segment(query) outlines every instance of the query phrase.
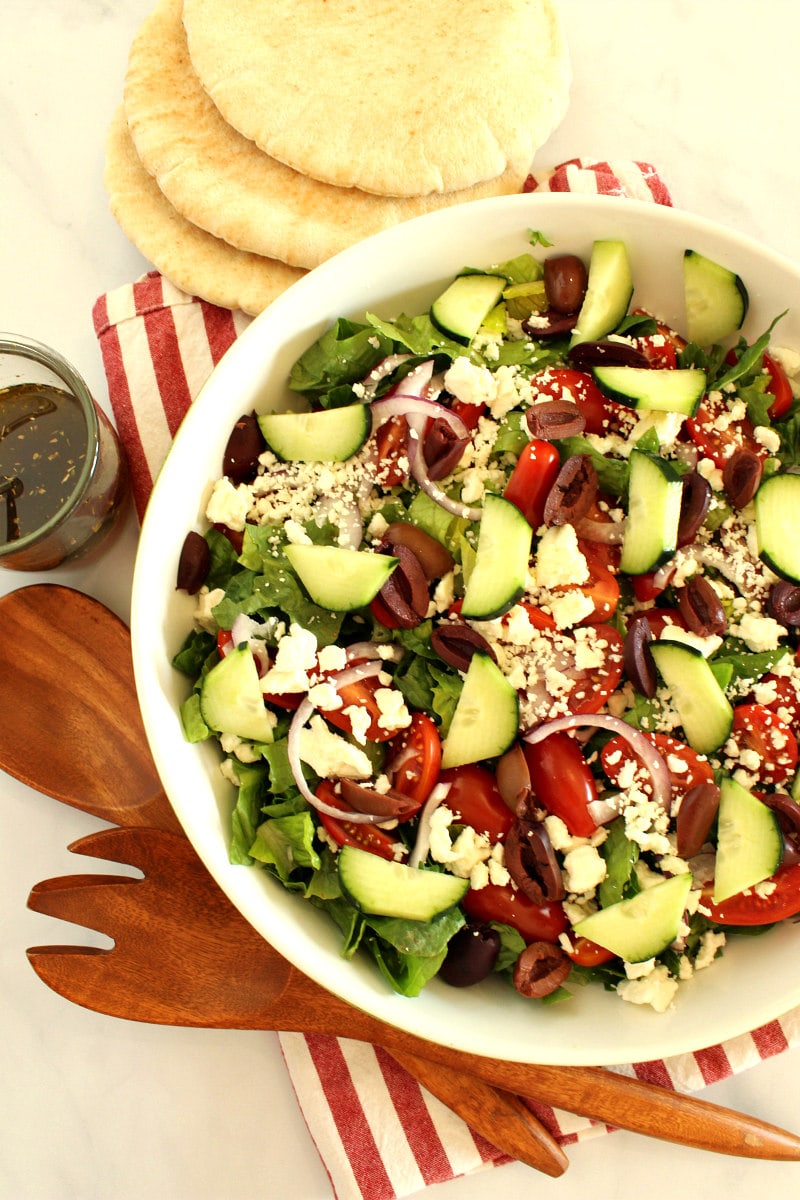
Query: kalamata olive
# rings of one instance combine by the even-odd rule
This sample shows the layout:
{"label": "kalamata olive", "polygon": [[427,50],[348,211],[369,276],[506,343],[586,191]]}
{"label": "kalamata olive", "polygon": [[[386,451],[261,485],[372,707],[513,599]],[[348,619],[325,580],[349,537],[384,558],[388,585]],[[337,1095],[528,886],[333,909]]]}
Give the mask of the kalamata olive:
{"label": "kalamata olive", "polygon": [[741,446],[728,458],[723,469],[723,486],[726,498],[731,507],[738,510],[744,508],[753,498],[760,484],[763,471],[763,463],[761,457],[753,451]]}
{"label": "kalamata olive", "polygon": [[545,260],[543,276],[546,296],[549,307],[558,313],[569,314],[576,312],[581,306],[587,287],[587,270],[582,260],[577,255],[567,254],[549,257]]}
{"label": "kalamata olive", "polygon": [[583,434],[587,421],[575,402],[564,399],[554,399],[536,403],[526,411],[526,421],[531,437],[540,440],[550,440]]}
{"label": "kalamata olive", "polygon": [[720,789],[716,784],[705,782],[697,785],[689,790],[682,798],[676,820],[677,852],[682,858],[691,858],[699,853],[706,839],[718,811],[720,799]]}
{"label": "kalamata olive", "polygon": [[794,584],[787,580],[781,580],[772,586],[767,598],[766,611],[773,619],[790,628],[800,627],[800,586]]}
{"label": "kalamata olive", "polygon": [[397,522],[390,523],[383,536],[383,543],[390,547],[405,546],[414,554],[429,581],[440,578],[453,568],[454,562],[452,556],[445,546],[421,528],[408,522]]}
{"label": "kalamata olive", "polygon": [[543,339],[559,337],[573,330],[577,324],[579,313],[559,314],[554,310],[544,313],[536,313],[523,321],[523,330],[534,339]]}
{"label": "kalamata olive", "polygon": [[438,626],[431,635],[431,646],[442,660],[459,671],[467,671],[474,652],[484,653],[496,661],[496,654],[483,635],[465,623],[453,621]]}
{"label": "kalamata olive", "polygon": [[518,958],[513,971],[513,980],[516,990],[524,996],[531,998],[540,998],[551,994],[559,988],[570,973],[572,964],[565,952],[557,945],[541,941],[530,943]]}
{"label": "kalamata olive", "polygon": [[561,870],[545,826],[541,823],[517,820],[507,834],[505,841],[505,865],[517,887],[534,903],[539,905],[562,900],[566,896]]}
{"label": "kalamata olive", "polygon": [[429,605],[428,581],[421,565],[414,553],[406,546],[396,545],[393,551],[399,562],[387,581],[380,590],[379,596],[401,628],[415,628],[426,617]]}
{"label": "kalamata olive", "polygon": [[238,419],[228,440],[223,456],[222,472],[236,484],[251,482],[257,474],[260,456],[266,448],[266,443],[257,421],[255,414],[245,414]]}
{"label": "kalamata olive", "polygon": [[468,437],[457,437],[449,423],[441,418],[435,418],[424,435],[422,450],[429,478],[435,481],[445,478],[451,473],[460,460],[469,441]]}
{"label": "kalamata olive", "polygon": [[186,535],[179,557],[176,586],[179,590],[184,590],[190,594],[196,594],[204,583],[210,569],[211,559],[209,546],[205,538],[196,531],[191,531]]}
{"label": "kalamata olive", "polygon": [[372,814],[400,820],[410,815],[419,808],[418,802],[403,794],[390,789],[386,792],[379,792],[373,788],[365,788],[347,777],[337,781],[339,792],[342,799],[353,811]]}
{"label": "kalamata olive", "polygon": [[653,639],[652,629],[645,613],[640,613],[632,617],[629,623],[623,646],[623,661],[626,674],[637,691],[650,700],[655,696],[657,688],[657,672],[649,644]]}
{"label": "kalamata olive", "polygon": [[468,924],[464,926],[450,939],[445,959],[439,971],[439,975],[449,986],[460,987],[473,986],[489,976],[494,968],[500,951],[501,941],[499,933],[488,924]]}
{"label": "kalamata olive", "polygon": [[680,515],[677,536],[677,544],[680,548],[693,542],[706,517],[711,503],[712,491],[709,482],[696,471],[691,471],[683,477]]}
{"label": "kalamata olive", "polygon": [[650,359],[639,349],[628,342],[609,340],[590,342],[581,342],[570,348],[567,355],[568,363],[577,369],[588,372],[595,366],[627,366],[648,369],[652,366]]}
{"label": "kalamata olive", "polygon": [[594,501],[598,490],[598,478],[594,467],[588,455],[571,455],[563,464],[545,502],[543,518],[546,525],[551,526],[577,522],[586,514]]}
{"label": "kalamata olive", "polygon": [[531,794],[531,786],[530,773],[523,750],[519,742],[515,742],[512,747],[499,758],[495,772],[498,789],[504,802],[512,812],[517,813],[521,802],[525,801]]}
{"label": "kalamata olive", "polygon": [[690,631],[701,637],[724,634],[727,624],[725,612],[719,596],[707,579],[698,575],[689,578],[685,584],[676,590],[676,595],[679,611]]}

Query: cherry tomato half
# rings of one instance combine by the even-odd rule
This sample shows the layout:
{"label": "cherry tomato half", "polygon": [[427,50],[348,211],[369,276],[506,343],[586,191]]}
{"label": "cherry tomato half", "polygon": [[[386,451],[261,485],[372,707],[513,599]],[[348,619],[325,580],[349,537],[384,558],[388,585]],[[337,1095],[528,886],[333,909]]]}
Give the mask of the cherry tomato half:
{"label": "cherry tomato half", "polygon": [[775,712],[761,704],[742,704],[734,707],[732,737],[740,749],[755,750],[760,758],[760,767],[755,771],[748,765],[748,773],[755,774],[761,783],[774,784],[785,780],[798,763],[798,744],[792,730]]}
{"label": "cherry tomato half", "polygon": [[[697,785],[714,782],[714,772],[708,760],[677,739],[661,733],[646,733],[645,737],[656,746],[666,762],[674,792],[683,795]],[[618,735],[610,738],[601,751],[600,758],[604,773],[613,784],[617,784],[623,771],[630,762],[635,760],[646,774],[646,769],[626,739]]]}
{"label": "cherry tomato half", "polygon": [[566,954],[574,964],[585,967],[595,967],[610,961],[616,957],[613,952],[583,936],[569,938],[573,949],[565,949]]}
{"label": "cherry tomato half", "polygon": [[549,493],[559,473],[561,465],[559,452],[551,442],[533,438],[525,447],[521,453],[503,494],[505,499],[515,505],[535,531],[542,524],[545,504]]}
{"label": "cherry tomato half", "polygon": [[800,861],[789,866],[780,868],[772,878],[775,888],[769,895],[761,896],[751,889],[750,894],[739,893],[718,904],[714,904],[709,894],[703,897],[703,908],[709,910],[711,920],[721,925],[736,926],[755,926],[773,923],[800,914]]}
{"label": "cherry tomato half", "polygon": [[387,730],[380,723],[382,714],[375,696],[377,690],[385,686],[376,675],[339,687],[338,694],[342,702],[341,706],[334,709],[321,710],[329,723],[345,732],[352,733],[353,729],[351,717],[347,710],[351,707],[364,708],[368,711],[370,720],[365,732],[367,740],[375,742],[388,742],[397,735],[397,730]]}
{"label": "cherry tomato half", "polygon": [[392,741],[384,770],[391,782],[392,788],[413,800],[421,807],[427,799],[439,777],[441,762],[441,743],[436,725],[428,716],[422,713],[414,713],[410,727]]}
{"label": "cherry tomato half", "polygon": [[408,425],[405,417],[401,415],[391,417],[380,425],[375,434],[376,449],[380,462],[380,478],[381,486],[387,488],[398,485],[406,480],[408,473],[407,446],[408,440]]}
{"label": "cherry tomato half", "polygon": [[687,429],[692,440],[704,456],[711,459],[718,468],[722,469],[732,454],[739,449],[746,449],[763,459],[769,452],[755,438],[753,424],[747,415],[737,418],[732,417],[729,402],[722,393],[712,393],[703,399],[693,417],[687,418]]}
{"label": "cherry tomato half", "polygon": [[446,769],[439,776],[440,782],[451,784],[445,803],[456,815],[457,820],[474,828],[478,833],[487,835],[492,843],[504,838],[514,821],[514,815],[502,799],[494,773],[476,764],[468,764],[463,766]]}
{"label": "cherry tomato half", "polygon": [[770,418],[774,420],[784,416],[791,406],[793,401],[793,395],[790,382],[782,366],[766,352],[763,357],[763,365],[770,378],[766,390],[774,397],[768,411]]}
{"label": "cherry tomato half", "polygon": [[[369,851],[389,861],[394,861],[397,842],[386,832],[373,825],[337,819],[325,813],[320,813],[319,818],[326,832],[338,846],[348,845]],[[320,800],[333,807],[342,809],[343,813],[347,813],[347,807],[336,793],[332,784],[328,781],[323,781],[318,786],[315,793]]]}
{"label": "cherry tomato half", "polygon": [[566,732],[556,732],[534,744],[523,742],[523,751],[530,775],[533,792],[541,805],[550,813],[560,818],[573,837],[591,837],[598,828],[587,805],[597,799],[596,783],[578,742]]}
{"label": "cherry tomato half", "polygon": [[537,396],[558,399],[572,399],[577,405],[586,422],[586,433],[605,434],[618,431],[625,425],[631,426],[635,420],[631,409],[605,396],[594,381],[591,375],[573,368],[549,368],[532,377],[532,386]]}
{"label": "cherry tomato half", "polygon": [[514,889],[509,885],[490,884],[480,889],[469,889],[461,905],[472,920],[478,922],[495,922],[508,925],[516,929],[527,943],[538,941],[557,943],[560,935],[567,931],[567,921],[561,904],[556,902],[536,905],[520,891]]}

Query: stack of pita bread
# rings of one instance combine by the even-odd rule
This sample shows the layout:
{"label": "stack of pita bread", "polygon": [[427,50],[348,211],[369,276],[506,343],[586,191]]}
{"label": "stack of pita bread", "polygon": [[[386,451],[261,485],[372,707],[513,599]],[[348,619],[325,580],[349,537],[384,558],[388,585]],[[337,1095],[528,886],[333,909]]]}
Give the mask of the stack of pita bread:
{"label": "stack of pita bread", "polygon": [[120,106],[107,139],[105,181],[112,213],[128,238],[162,274],[183,290],[222,306],[257,313],[304,273],[363,237],[420,214],[475,199],[520,191],[534,155],[565,115],[570,81],[569,61],[555,0],[292,0],[159,0],[132,43]]}

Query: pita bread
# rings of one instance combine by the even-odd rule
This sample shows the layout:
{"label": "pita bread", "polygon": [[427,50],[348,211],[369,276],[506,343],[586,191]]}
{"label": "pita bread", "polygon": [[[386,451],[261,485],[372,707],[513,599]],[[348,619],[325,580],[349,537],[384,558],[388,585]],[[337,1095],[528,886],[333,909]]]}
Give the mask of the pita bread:
{"label": "pita bread", "polygon": [[339,188],[304,176],[272,158],[225,122],[193,71],[182,21],[182,0],[161,0],[143,23],[131,47],[125,82],[124,101],[128,127],[140,158],[174,208],[193,223],[236,247],[310,269],[354,242],[404,220],[435,209],[475,199],[521,191],[526,172],[508,169],[498,178],[462,191],[411,198],[381,197],[351,188]]}
{"label": "pita bread", "polygon": [[568,55],[555,0],[370,0],[184,0],[183,17],[192,64],[204,87],[226,121],[269,154],[299,172],[340,187],[353,187],[383,195],[406,196],[460,190],[499,176],[508,169],[528,171],[534,155],[566,113],[570,76]]}
{"label": "pita bread", "polygon": [[238,250],[194,226],[174,210],[139,160],[128,131],[124,110],[121,105],[112,120],[106,144],[105,184],[112,213],[128,238],[157,269],[180,289],[222,307],[239,308],[250,314],[258,313],[305,273],[277,261]]}

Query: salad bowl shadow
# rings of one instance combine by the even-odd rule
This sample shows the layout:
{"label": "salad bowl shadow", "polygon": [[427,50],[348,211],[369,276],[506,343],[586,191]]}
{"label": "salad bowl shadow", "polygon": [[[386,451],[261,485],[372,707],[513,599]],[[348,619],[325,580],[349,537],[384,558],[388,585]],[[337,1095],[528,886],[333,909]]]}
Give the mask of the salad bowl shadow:
{"label": "salad bowl shadow", "polygon": [[227,858],[233,790],[220,773],[217,743],[188,744],[178,714],[188,683],[170,664],[192,623],[195,600],[175,587],[178,556],[187,530],[205,528],[204,508],[220,469],[223,450],[234,421],[248,410],[279,411],[294,403],[285,383],[294,360],[337,318],[374,312],[386,317],[424,311],[445,284],[465,266],[486,267],[530,249],[529,230],[539,230],[557,251],[588,257],[594,239],[621,239],[628,249],[635,286],[632,307],[643,306],[680,330],[683,323],[683,252],[689,247],[735,270],[747,284],[751,303],[742,333],[752,341],[781,313],[778,344],[800,349],[800,268],[745,237],[675,209],[615,198],[533,194],[481,201],[415,219],[361,242],[309,273],[254,320],[219,363],[185,417],[159,476],[144,519],[134,575],[131,624],[135,677],[146,733],[164,788],[186,833],[215,880],[248,921],[295,966],[341,998],[391,1024],[442,1045],[500,1059],[554,1064],[609,1065],[650,1060],[701,1049],[765,1024],[800,1003],[800,930],[789,921],[760,937],[731,940],[722,958],[681,986],[676,1003],[665,1013],[627,1003],[596,986],[579,989],[569,1002],[547,1005],[525,999],[498,978],[469,989],[452,989],[436,979],[414,1000],[393,994],[371,961],[342,959],[338,929],[326,916],[286,891],[261,870],[232,865]]}

